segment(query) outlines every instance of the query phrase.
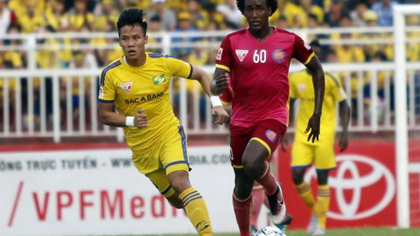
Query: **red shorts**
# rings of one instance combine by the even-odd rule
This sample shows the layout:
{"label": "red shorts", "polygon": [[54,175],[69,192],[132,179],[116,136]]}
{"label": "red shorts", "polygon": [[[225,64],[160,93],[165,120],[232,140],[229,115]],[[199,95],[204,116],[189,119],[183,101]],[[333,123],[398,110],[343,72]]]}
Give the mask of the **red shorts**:
{"label": "red shorts", "polygon": [[285,125],[278,121],[270,119],[271,120],[264,120],[251,127],[230,126],[231,138],[231,164],[235,167],[242,167],[242,156],[245,149],[248,143],[252,138],[258,141],[267,148],[269,154],[273,153],[282,139],[287,129]]}

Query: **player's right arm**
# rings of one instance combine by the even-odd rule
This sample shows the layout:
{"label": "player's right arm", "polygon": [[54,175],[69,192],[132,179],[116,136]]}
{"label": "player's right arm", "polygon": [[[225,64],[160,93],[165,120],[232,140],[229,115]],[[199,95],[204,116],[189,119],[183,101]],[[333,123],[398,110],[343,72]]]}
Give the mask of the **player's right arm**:
{"label": "player's right arm", "polygon": [[106,125],[120,127],[130,126],[143,127],[147,127],[147,117],[144,113],[144,110],[140,110],[136,112],[135,116],[124,116],[115,112],[114,109],[114,102],[116,94],[116,89],[112,81],[112,76],[109,75],[109,73],[103,72],[101,76],[100,83],[100,87],[98,101],[98,109],[99,117],[100,121]]}
{"label": "player's right arm", "polygon": [[223,40],[219,49],[215,60],[216,64],[216,68],[213,74],[213,79],[210,88],[213,95],[219,95],[228,88],[228,79],[231,68],[233,61],[232,54],[230,37],[228,36]]}

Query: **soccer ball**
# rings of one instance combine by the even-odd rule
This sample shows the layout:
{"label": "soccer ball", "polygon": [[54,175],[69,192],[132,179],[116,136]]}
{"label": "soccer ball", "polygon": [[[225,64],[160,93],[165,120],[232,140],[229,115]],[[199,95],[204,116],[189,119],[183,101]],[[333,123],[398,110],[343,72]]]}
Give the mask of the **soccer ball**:
{"label": "soccer ball", "polygon": [[286,236],[286,234],[280,229],[276,227],[268,226],[265,227],[258,231],[257,232],[254,236]]}

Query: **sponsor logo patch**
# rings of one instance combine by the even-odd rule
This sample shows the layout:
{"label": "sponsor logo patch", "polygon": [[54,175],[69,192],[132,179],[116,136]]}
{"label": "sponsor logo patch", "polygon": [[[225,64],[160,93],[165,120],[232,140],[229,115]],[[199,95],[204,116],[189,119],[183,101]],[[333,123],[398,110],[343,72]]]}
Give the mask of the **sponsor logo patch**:
{"label": "sponsor logo patch", "polygon": [[273,142],[275,141],[277,137],[277,133],[269,129],[269,130],[266,131],[266,135],[268,139],[272,142]]}
{"label": "sponsor logo patch", "polygon": [[166,78],[164,74],[163,74],[153,77],[153,81],[155,85],[158,85],[166,82]]}
{"label": "sponsor logo patch", "polygon": [[223,49],[224,48],[220,48],[219,47],[218,52],[216,56],[216,60],[221,60],[222,59]]}
{"label": "sponsor logo patch", "polygon": [[272,56],[273,60],[279,63],[282,62],[283,62],[286,57],[286,56],[285,52],[281,49],[277,49],[273,51]]}
{"label": "sponsor logo patch", "polygon": [[120,84],[120,86],[126,94],[129,94],[131,90],[132,86],[132,82],[128,82],[126,83]]}
{"label": "sponsor logo patch", "polygon": [[236,50],[235,51],[235,52],[237,56],[241,63],[243,60],[244,60],[247,55],[249,51],[247,50],[242,50],[238,49]]}
{"label": "sponsor logo patch", "polygon": [[104,97],[104,91],[103,87],[100,87],[99,90],[99,97],[100,99]]}

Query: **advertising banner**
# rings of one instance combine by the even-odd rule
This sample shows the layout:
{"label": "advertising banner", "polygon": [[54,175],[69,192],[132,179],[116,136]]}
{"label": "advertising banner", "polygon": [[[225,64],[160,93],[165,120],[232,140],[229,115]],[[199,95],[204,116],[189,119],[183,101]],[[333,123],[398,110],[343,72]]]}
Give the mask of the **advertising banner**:
{"label": "advertising banner", "polygon": [[[12,152],[0,153],[0,235],[102,235],[131,234],[194,233],[196,232],[183,211],[171,207],[148,179],[139,173],[132,163],[130,150],[126,148],[119,149],[64,151]],[[209,146],[207,147],[191,147],[189,151],[192,170],[190,174],[191,182],[206,200],[215,232],[236,232],[236,227],[231,198],[233,186],[233,172],[230,165],[229,146]]]}
{"label": "advertising banner", "polygon": [[[329,183],[331,190],[331,194],[330,209],[328,213],[327,227],[334,227],[389,226],[396,226],[396,189],[395,166],[395,148],[394,141],[372,140],[351,140],[348,149],[342,153],[336,152],[337,169],[330,171]],[[302,228],[306,229],[311,215],[310,210],[300,198],[296,191],[291,177],[290,162],[290,147],[289,152],[285,153],[278,150],[279,174],[284,189],[287,206],[288,211],[294,216],[295,220],[290,228]],[[305,180],[311,183],[313,194],[317,192],[316,172],[313,167],[306,172]]]}

